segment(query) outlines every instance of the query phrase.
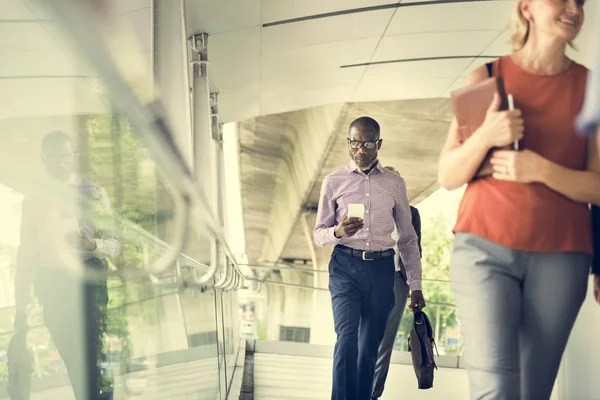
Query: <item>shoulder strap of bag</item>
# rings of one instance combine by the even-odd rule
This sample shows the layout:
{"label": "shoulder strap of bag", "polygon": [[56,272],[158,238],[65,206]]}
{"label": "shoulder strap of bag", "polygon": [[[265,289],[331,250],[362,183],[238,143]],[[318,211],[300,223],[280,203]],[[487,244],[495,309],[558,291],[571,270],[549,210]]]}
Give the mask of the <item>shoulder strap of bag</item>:
{"label": "shoulder strap of bag", "polygon": [[489,62],[485,64],[485,65],[487,69],[488,75],[488,77],[492,77],[493,75],[493,66],[492,62]]}
{"label": "shoulder strap of bag", "polygon": [[497,76],[502,77],[502,58],[499,58],[494,61],[491,61],[485,64],[488,73],[488,77],[492,77],[495,76],[494,71],[494,62],[498,63],[497,64]]}

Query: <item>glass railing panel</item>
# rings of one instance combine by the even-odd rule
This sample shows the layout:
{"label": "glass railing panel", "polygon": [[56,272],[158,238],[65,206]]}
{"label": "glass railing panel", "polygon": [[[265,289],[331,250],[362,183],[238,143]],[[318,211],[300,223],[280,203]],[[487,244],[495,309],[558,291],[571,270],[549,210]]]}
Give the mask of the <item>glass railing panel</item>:
{"label": "glass railing panel", "polygon": [[[227,388],[226,358],[225,356],[226,352],[224,332],[224,327],[225,323],[224,319],[223,296],[223,291],[216,291],[215,294],[216,323],[217,327],[217,331],[218,367],[219,376],[218,377],[221,388]],[[220,400],[226,400],[226,389],[220,391]]]}
{"label": "glass railing panel", "polygon": [[227,378],[227,382],[231,383],[235,369],[237,358],[237,352],[239,348],[239,335],[235,335],[237,334],[235,327],[240,325],[234,309],[237,305],[236,303],[237,299],[235,292],[231,291],[223,294],[224,302],[224,316],[225,314],[224,323],[225,351],[225,357]]}
{"label": "glass railing panel", "polygon": [[[323,271],[297,270],[279,266],[280,268],[249,267],[248,275],[253,276],[248,281],[248,291],[243,291],[240,296],[241,331],[245,337],[263,340],[301,342],[305,343],[333,345],[335,341],[330,295],[326,285],[328,274]],[[443,279],[430,279],[424,278],[423,289],[427,304],[425,311],[432,324],[439,354],[462,355],[462,342],[459,323],[449,282]],[[408,351],[407,338],[413,323],[412,313],[406,307],[398,332],[395,349],[401,351]]]}
{"label": "glass railing panel", "polygon": [[[15,22],[14,48],[34,42],[20,43],[29,32],[35,32],[40,49],[57,48],[63,69],[41,57],[34,65],[26,64],[20,53],[7,54],[2,79],[3,104],[12,112],[0,115],[0,218],[3,222],[0,231],[0,398],[9,398],[9,388],[34,399],[50,398],[63,399],[82,398],[88,390],[87,373],[91,368],[98,399],[114,391],[115,398],[215,398],[219,392],[214,293],[210,290],[203,293],[193,287],[182,293],[176,289],[174,262],[155,272],[152,283],[146,270],[169,251],[179,230],[177,197],[127,118],[114,111],[103,90],[104,86],[70,49],[70,42],[62,38],[59,26],[51,20],[41,23],[33,18]],[[211,248],[207,233],[192,225],[188,233],[188,255],[194,258],[194,270],[199,277],[206,273],[211,262]],[[23,277],[26,269],[29,284],[15,287],[15,276]],[[19,296],[30,303],[17,314],[15,304]],[[15,322],[21,333],[27,325],[26,341],[19,345]],[[182,261],[182,274],[189,277],[191,271]],[[149,8],[141,7],[139,13],[150,12]],[[148,37],[150,41],[150,23],[148,19]]]}

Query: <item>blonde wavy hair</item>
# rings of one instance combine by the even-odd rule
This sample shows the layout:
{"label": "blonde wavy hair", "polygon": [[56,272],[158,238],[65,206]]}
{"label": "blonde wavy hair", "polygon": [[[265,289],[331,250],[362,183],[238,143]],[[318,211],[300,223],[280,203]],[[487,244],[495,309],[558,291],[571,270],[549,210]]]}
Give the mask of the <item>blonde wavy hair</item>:
{"label": "blonde wavy hair", "polygon": [[[520,7],[523,0],[517,0],[513,15],[511,22],[511,28],[512,34],[511,39],[511,43],[513,51],[517,51],[522,49],[527,42],[530,36],[530,24],[523,14]],[[578,49],[570,40],[569,46],[575,49]]]}

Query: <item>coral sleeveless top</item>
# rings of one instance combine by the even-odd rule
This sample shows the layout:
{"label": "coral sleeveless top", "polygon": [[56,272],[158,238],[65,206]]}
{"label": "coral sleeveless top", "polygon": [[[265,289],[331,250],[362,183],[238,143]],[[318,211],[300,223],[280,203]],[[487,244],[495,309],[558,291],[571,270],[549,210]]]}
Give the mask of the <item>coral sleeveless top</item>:
{"label": "coral sleeveless top", "polygon": [[[527,184],[501,181],[490,177],[469,183],[460,205],[454,232],[467,232],[512,249],[533,252],[581,252],[593,254],[589,205],[575,202],[539,183]],[[515,64],[510,56],[504,56],[493,63],[493,75],[504,77],[507,93],[513,94],[515,107],[522,110],[526,132],[520,143],[520,149],[528,149],[566,168],[581,170],[586,169],[587,141],[576,133],[575,120],[583,105],[587,75],[587,68],[573,62],[565,72],[550,76],[539,76],[528,73]]]}

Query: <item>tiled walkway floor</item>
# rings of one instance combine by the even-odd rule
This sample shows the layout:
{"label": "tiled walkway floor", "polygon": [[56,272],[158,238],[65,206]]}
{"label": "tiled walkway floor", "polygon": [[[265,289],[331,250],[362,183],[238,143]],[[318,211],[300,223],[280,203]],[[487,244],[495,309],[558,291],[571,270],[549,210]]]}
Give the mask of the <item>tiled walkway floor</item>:
{"label": "tiled walkway floor", "polygon": [[[256,400],[330,400],[331,376],[332,359],[266,354],[256,353],[254,358],[255,368],[254,384]],[[468,387],[466,370],[456,369],[441,368],[436,371],[434,388],[427,390],[418,390],[414,371],[411,365],[392,364],[390,370],[384,394],[380,400],[400,400],[404,399],[417,400],[468,400]]]}

